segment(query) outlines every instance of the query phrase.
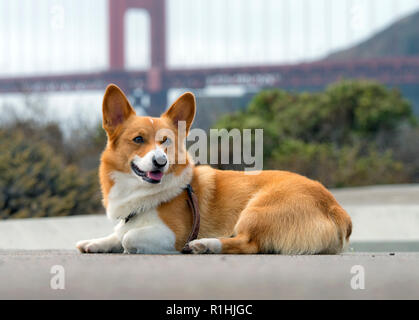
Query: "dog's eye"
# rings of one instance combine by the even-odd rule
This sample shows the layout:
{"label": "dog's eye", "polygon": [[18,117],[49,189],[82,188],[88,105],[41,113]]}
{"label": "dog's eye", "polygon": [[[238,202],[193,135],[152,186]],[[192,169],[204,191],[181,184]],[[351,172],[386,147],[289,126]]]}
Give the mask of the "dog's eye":
{"label": "dog's eye", "polygon": [[138,136],[136,137],[132,140],[136,143],[143,143],[144,141],[144,140],[142,136]]}
{"label": "dog's eye", "polygon": [[171,139],[167,137],[164,137],[162,141],[162,144],[169,145],[171,144]]}

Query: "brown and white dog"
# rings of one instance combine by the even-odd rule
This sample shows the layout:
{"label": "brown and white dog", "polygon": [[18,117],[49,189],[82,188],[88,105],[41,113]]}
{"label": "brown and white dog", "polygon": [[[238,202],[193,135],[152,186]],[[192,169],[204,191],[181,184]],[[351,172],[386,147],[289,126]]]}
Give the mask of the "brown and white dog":
{"label": "brown and white dog", "polygon": [[178,164],[172,157],[186,151],[184,144],[179,144],[172,155],[165,152],[165,145],[176,142],[165,137],[155,138],[160,129],[168,129],[174,132],[181,141],[185,139],[178,131],[178,121],[185,121],[188,133],[195,115],[195,99],[192,93],[185,93],[159,118],[137,116],[124,94],[116,85],[109,85],[106,91],[103,103],[103,126],[107,133],[108,143],[101,157],[100,178],[103,200],[109,218],[120,220],[113,233],[105,238],[81,241],[76,245],[79,250],[86,253],[117,252],[154,254],[179,253],[184,246],[192,227],[192,215],[187,203],[187,193],[184,189],[189,183],[197,194],[201,219],[198,238],[187,245],[192,253],[252,254],[261,253],[304,254],[334,254],[342,252],[348,242],[352,227],[350,218],[327,189],[320,183],[290,172],[282,171],[263,171],[257,175],[247,175],[238,171],[220,171],[207,166],[194,166],[190,157],[186,156],[186,163]]}

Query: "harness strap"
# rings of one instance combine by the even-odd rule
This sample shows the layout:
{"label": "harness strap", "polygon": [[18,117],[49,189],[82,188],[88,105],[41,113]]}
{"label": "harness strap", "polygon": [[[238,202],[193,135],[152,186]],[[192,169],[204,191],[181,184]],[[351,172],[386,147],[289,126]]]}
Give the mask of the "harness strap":
{"label": "harness strap", "polygon": [[200,215],[197,196],[196,195],[193,190],[192,186],[189,183],[185,189],[187,192],[188,197],[187,201],[188,205],[192,212],[193,216],[193,220],[192,229],[190,234],[182,251],[183,253],[187,253],[190,252],[188,245],[189,242],[194,240],[197,239],[199,233],[200,225]]}

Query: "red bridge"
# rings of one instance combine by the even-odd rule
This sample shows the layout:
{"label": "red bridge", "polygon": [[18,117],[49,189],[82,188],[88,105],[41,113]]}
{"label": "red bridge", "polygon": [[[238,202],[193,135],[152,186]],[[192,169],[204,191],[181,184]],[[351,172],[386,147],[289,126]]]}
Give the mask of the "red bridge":
{"label": "red bridge", "polygon": [[[419,57],[405,58],[393,58],[336,62],[326,61],[293,65],[252,66],[240,67],[175,70],[166,68],[166,9],[165,0],[109,0],[109,45],[110,69],[105,72],[78,74],[5,78],[0,78],[0,93],[68,91],[83,90],[103,90],[109,82],[116,83],[129,93],[136,89],[141,89],[150,95],[151,106],[150,114],[158,114],[167,104],[167,91],[171,88],[203,88],[210,85],[238,85],[261,88],[278,87],[290,89],[321,87],[341,78],[372,78],[389,85],[419,84]],[[150,14],[151,28],[151,68],[147,71],[124,71],[124,20],[125,12],[130,8],[139,8],[144,9]]]}

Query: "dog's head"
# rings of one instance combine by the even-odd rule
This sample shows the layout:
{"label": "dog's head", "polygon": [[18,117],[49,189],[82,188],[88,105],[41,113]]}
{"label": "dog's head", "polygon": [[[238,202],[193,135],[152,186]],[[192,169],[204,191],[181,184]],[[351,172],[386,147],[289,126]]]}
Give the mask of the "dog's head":
{"label": "dog's head", "polygon": [[131,173],[137,177],[141,183],[150,184],[160,184],[165,174],[178,172],[190,163],[185,149],[184,142],[194,119],[196,107],[194,95],[190,93],[185,93],[176,100],[171,107],[158,118],[137,116],[123,92],[116,85],[109,85],[106,90],[103,102],[103,127],[107,132],[108,142],[104,154],[105,160],[114,170],[127,173]]}

